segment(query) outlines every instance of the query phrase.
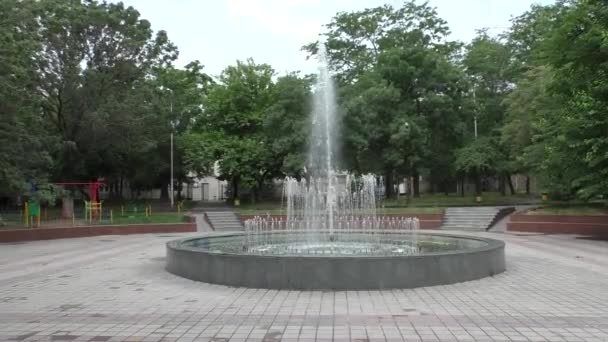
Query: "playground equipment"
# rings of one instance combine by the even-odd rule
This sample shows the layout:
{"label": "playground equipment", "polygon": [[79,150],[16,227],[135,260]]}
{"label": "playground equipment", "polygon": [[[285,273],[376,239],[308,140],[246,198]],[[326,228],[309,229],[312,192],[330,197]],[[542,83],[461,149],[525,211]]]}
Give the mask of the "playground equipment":
{"label": "playground equipment", "polygon": [[85,201],[85,221],[87,221],[90,223],[94,221],[92,220],[101,220],[102,206],[102,201],[97,202],[91,201]]}
{"label": "playground equipment", "polygon": [[27,227],[33,227],[35,226],[40,227],[41,216],[40,203],[35,201],[28,201],[24,203],[23,219],[24,217],[24,225]]}
{"label": "playground equipment", "polygon": [[[62,182],[54,183],[55,185],[64,186],[87,186],[88,188],[89,201],[85,201],[85,220],[91,222],[95,219],[100,219],[102,211],[102,203],[99,199],[99,189],[106,184],[99,181],[93,181],[91,182]],[[65,218],[69,218],[74,216],[73,211],[73,202],[68,201],[64,201],[64,212],[63,214]]]}

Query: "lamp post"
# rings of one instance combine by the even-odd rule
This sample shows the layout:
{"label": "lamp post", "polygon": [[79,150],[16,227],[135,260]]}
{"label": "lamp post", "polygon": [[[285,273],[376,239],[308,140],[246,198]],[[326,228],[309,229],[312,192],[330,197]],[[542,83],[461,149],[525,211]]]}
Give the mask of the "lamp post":
{"label": "lamp post", "polygon": [[477,121],[477,113],[476,94],[476,87],[474,83],[473,85],[473,90],[474,114],[474,136],[476,140],[478,136]]}
{"label": "lamp post", "polygon": [[161,86],[160,89],[163,90],[167,90],[171,93],[170,100],[170,115],[171,119],[170,123],[171,125],[170,140],[170,189],[169,193],[170,203],[171,207],[174,207],[174,153],[174,149],[173,145],[175,124],[173,120],[173,90],[165,86]]}
{"label": "lamp post", "polygon": [[170,138],[170,202],[172,209],[174,206],[174,148],[173,144],[174,136],[174,131],[175,127],[173,119],[173,92],[171,88],[166,88],[171,92],[170,103],[171,129]]}
{"label": "lamp post", "polygon": [[[474,135],[476,141],[478,137],[477,120],[477,113],[476,92],[476,83],[473,83],[473,87],[474,117]],[[475,199],[477,203],[481,203],[482,199],[480,186],[479,183],[480,183],[479,174],[477,174],[476,177],[476,197]]]}
{"label": "lamp post", "polygon": [[174,137],[175,123],[173,119],[173,90],[162,85],[158,88],[162,91],[166,90],[171,93],[170,100],[170,118],[171,118],[170,122],[171,126],[170,139],[170,188],[169,195],[170,203],[171,207],[174,207],[174,158],[173,143]]}
{"label": "lamp post", "polygon": [[171,207],[174,207],[174,186],[173,165],[173,132],[171,132],[170,137],[170,150],[171,148],[170,155],[170,201]]}

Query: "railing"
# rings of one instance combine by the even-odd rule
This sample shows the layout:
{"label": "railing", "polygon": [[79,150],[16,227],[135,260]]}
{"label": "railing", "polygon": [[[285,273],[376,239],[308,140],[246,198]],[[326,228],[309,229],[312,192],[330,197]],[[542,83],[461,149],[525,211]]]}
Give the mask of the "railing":
{"label": "railing", "polygon": [[43,207],[33,215],[29,215],[26,207],[7,209],[0,210],[0,229],[48,228],[55,227],[70,227],[96,225],[131,224],[150,223],[173,223],[186,222],[188,218],[183,214],[181,204],[171,211],[157,211],[150,205],[100,206],[94,206],[85,208],[81,207],[75,207],[71,215],[66,215],[61,208],[53,207]]}

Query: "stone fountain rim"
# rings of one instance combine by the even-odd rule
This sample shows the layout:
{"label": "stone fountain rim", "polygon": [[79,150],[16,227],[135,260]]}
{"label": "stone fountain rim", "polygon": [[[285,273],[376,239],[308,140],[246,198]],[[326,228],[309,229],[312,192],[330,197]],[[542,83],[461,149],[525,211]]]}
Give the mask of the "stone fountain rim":
{"label": "stone fountain rim", "polygon": [[[178,250],[225,257],[236,257],[240,258],[245,257],[260,259],[269,259],[273,258],[290,259],[315,259],[319,260],[326,259],[375,259],[379,260],[384,259],[388,259],[392,260],[399,259],[413,259],[437,256],[445,256],[482,253],[505,247],[505,242],[501,240],[482,237],[463,235],[428,232],[418,233],[414,233],[418,236],[435,236],[482,241],[487,244],[476,248],[462,249],[440,252],[434,252],[415,255],[368,255],[364,254],[356,255],[336,255],[332,256],[322,255],[284,255],[270,254],[266,255],[242,253],[218,252],[209,251],[194,247],[185,246],[182,244],[188,241],[206,238],[210,239],[224,237],[233,237],[246,235],[242,233],[229,232],[231,233],[213,233],[195,237],[189,237],[170,241],[166,243],[166,248],[174,250]],[[380,233],[387,234],[393,234],[405,235],[413,233],[394,230],[385,230]],[[282,234],[280,231],[272,234]]]}

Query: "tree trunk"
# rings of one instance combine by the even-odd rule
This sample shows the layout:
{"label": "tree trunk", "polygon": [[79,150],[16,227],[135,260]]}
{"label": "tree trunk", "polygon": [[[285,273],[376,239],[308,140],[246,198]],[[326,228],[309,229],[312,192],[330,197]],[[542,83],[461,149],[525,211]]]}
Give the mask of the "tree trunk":
{"label": "tree trunk", "polygon": [[62,218],[66,219],[70,219],[73,218],[74,212],[74,200],[70,192],[67,196],[62,198]]}
{"label": "tree trunk", "polygon": [[416,198],[420,197],[420,192],[419,175],[416,171],[413,176],[413,194]]}
{"label": "tree trunk", "polygon": [[233,202],[238,199],[238,177],[233,177],[232,180],[232,196]]}
{"label": "tree trunk", "polygon": [[385,197],[388,198],[393,198],[394,193],[393,188],[393,184],[392,173],[390,172],[386,172],[385,175]]}
{"label": "tree trunk", "polygon": [[476,196],[480,196],[482,192],[481,178],[479,174],[475,174],[475,192]]}
{"label": "tree trunk", "polygon": [[177,179],[177,200],[180,201],[182,200],[182,197],[183,183],[182,179],[178,178]]}
{"label": "tree trunk", "polygon": [[506,192],[505,177],[504,175],[500,175],[499,178],[499,190],[501,194],[501,196],[506,196]]}
{"label": "tree trunk", "polygon": [[461,197],[464,197],[465,195],[465,183],[466,179],[463,175],[460,179],[461,184],[460,189],[460,193]]}
{"label": "tree trunk", "polygon": [[161,184],[161,190],[160,199],[163,200],[169,200],[169,183],[165,181],[164,180]]}
{"label": "tree trunk", "polygon": [[530,176],[527,176],[526,179],[525,190],[527,195],[531,194],[530,193]]}
{"label": "tree trunk", "polygon": [[515,194],[515,191],[511,177],[512,176],[508,174],[506,175],[507,179],[507,183],[509,187],[512,196],[513,195]]}
{"label": "tree trunk", "polygon": [[396,195],[397,201],[399,201],[401,193],[400,185],[401,183],[401,176],[397,175],[396,174],[395,179],[397,184],[397,188]]}
{"label": "tree trunk", "polygon": [[251,204],[255,204],[256,202],[256,190],[257,189],[253,188],[250,193],[250,198]]}

